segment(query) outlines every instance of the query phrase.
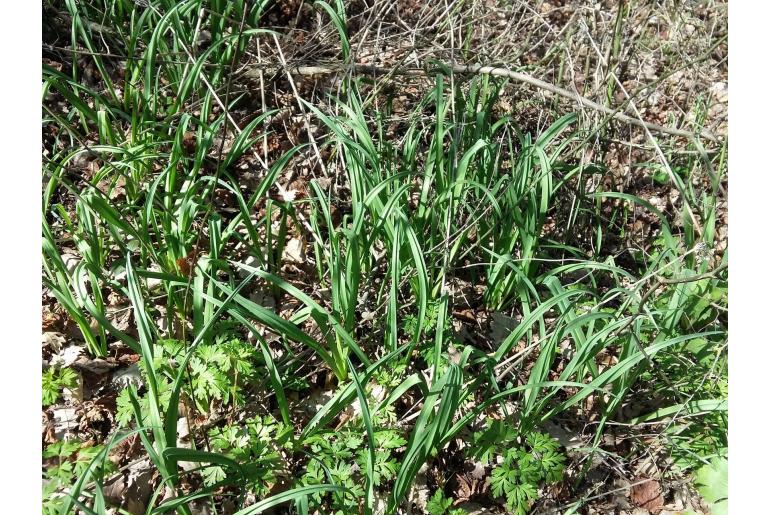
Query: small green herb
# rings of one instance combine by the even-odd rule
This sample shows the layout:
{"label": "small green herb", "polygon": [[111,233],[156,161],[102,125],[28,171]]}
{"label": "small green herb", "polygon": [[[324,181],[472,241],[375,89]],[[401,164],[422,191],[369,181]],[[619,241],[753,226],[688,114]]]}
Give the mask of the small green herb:
{"label": "small green herb", "polygon": [[[103,446],[99,445],[91,446],[84,446],[84,442],[77,440],[55,442],[47,447],[43,452],[43,459],[55,461],[53,465],[46,470],[43,475],[43,514],[57,514],[63,497],[58,492],[67,487],[79,476],[80,476],[102,450]],[[113,463],[106,459],[102,467],[100,463],[94,471],[99,474],[105,474],[114,471]]]}
{"label": "small green herb", "polygon": [[[209,439],[212,450],[239,462],[246,477],[247,483],[246,487],[256,495],[263,496],[269,491],[269,484],[276,482],[276,472],[282,468],[282,460],[281,449],[287,445],[292,435],[292,429],[268,416],[251,418],[237,424],[214,428],[209,431]],[[228,472],[221,466],[209,466],[202,471],[205,484],[210,486],[226,478]]]}
{"label": "small green herb", "polygon": [[465,515],[467,514],[466,510],[459,508],[452,508],[452,506],[454,499],[450,497],[445,497],[443,490],[439,488],[430,499],[426,505],[426,510],[429,515]]}
{"label": "small green herb", "polygon": [[76,387],[78,375],[74,370],[67,368],[60,369],[55,367],[51,367],[43,372],[42,381],[42,405],[47,406],[52,405],[59,401],[63,388],[71,389]]}
{"label": "small green herb", "polygon": [[[354,426],[343,431],[322,433],[313,436],[306,441],[310,447],[310,459],[307,464],[305,473],[300,480],[301,485],[315,485],[329,482],[346,487],[345,493],[335,493],[331,495],[331,504],[338,513],[351,513],[357,511],[358,500],[363,494],[364,477],[362,473],[366,470],[367,452],[361,429]],[[398,462],[392,454],[394,450],[406,445],[406,441],[397,430],[381,428],[374,431],[375,453],[373,484],[378,487],[395,478],[398,471]],[[312,497],[313,505],[322,511],[324,494],[317,494]]]}
{"label": "small green herb", "polygon": [[485,463],[492,462],[498,455],[503,457],[502,463],[493,468],[490,479],[493,496],[505,498],[508,509],[517,515],[523,515],[528,512],[540,486],[555,483],[561,480],[564,467],[565,456],[558,451],[558,442],[543,433],[535,432],[528,433],[522,440],[515,428],[498,420],[489,422],[485,430],[474,433],[469,455]]}

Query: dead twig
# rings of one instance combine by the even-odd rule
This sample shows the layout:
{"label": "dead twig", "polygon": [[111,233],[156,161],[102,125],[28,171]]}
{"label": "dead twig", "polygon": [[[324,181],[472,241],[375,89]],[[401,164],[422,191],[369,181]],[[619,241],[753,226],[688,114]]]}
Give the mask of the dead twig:
{"label": "dead twig", "polygon": [[[503,77],[528,84],[545,91],[572,100],[580,106],[604,113],[612,118],[622,122],[644,128],[648,130],[695,140],[700,136],[713,142],[719,142],[718,138],[708,130],[704,129],[699,133],[673,127],[664,126],[639,119],[597,103],[577,94],[524,73],[514,71],[500,67],[476,65],[456,65],[439,64],[437,68],[448,70],[453,73],[462,74],[479,74]],[[413,67],[395,68],[363,64],[344,64],[340,63],[309,66],[292,66],[285,69],[287,73],[302,75],[322,75],[350,71],[366,74],[379,75],[400,75],[421,76],[431,74],[431,70]],[[247,72],[247,76],[258,76],[260,71],[252,70]]]}

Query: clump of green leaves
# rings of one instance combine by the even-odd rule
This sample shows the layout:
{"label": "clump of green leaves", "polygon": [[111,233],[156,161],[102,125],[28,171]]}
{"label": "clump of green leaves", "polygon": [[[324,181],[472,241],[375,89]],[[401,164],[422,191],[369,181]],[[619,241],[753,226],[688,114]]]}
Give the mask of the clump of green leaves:
{"label": "clump of green leaves", "polygon": [[[426,335],[430,335],[436,328],[438,318],[439,304],[438,302],[431,302],[427,304],[427,308],[423,320],[423,330]],[[415,334],[419,325],[417,315],[413,314],[409,314],[404,317],[403,322],[404,331],[411,339]]]}
{"label": "clump of green leaves", "polygon": [[211,345],[200,345],[196,350],[196,357],[190,362],[192,375],[193,398],[199,403],[201,408],[214,399],[220,400],[224,403],[244,404],[243,390],[242,386],[253,382],[257,377],[255,364],[260,359],[255,348],[239,339],[230,339],[218,341]]}
{"label": "clump of green leaves", "polygon": [[[728,384],[727,359],[723,343],[705,338],[694,338],[657,355],[655,360],[660,370],[665,370],[670,384],[657,381],[656,369],[643,371],[640,381],[650,386],[652,398],[663,399],[668,406],[637,417],[631,422],[649,422],[672,417],[663,430],[674,463],[681,471],[699,468],[704,462],[718,456],[726,456],[728,447],[727,414]],[[684,403],[678,402],[682,397],[689,400]]]}
{"label": "clump of green leaves", "polygon": [[452,506],[454,499],[450,497],[446,497],[443,490],[439,488],[430,499],[426,505],[426,510],[429,515],[466,515],[467,513],[464,509],[458,508],[452,508]]}
{"label": "clump of green leaves", "polygon": [[[124,388],[118,395],[116,400],[117,404],[117,410],[115,416],[115,420],[119,427],[127,427],[134,417],[134,413],[128,388]],[[171,383],[161,378],[157,383],[158,387],[158,402],[159,408],[165,411],[168,407],[168,405],[171,395]],[[138,395],[138,401],[141,413],[145,414],[149,412],[149,401],[148,394]]]}
{"label": "clump of green leaves", "polygon": [[43,406],[48,406],[56,403],[61,398],[62,390],[65,388],[71,389],[76,387],[77,383],[77,374],[73,369],[65,368],[50,367],[42,373],[42,402]]}
{"label": "clump of green leaves", "polygon": [[558,442],[547,435],[539,432],[528,432],[523,438],[514,427],[499,420],[495,420],[488,423],[484,430],[474,433],[470,452],[471,456],[485,463],[494,462],[497,456],[502,456],[502,463],[494,466],[490,479],[493,496],[506,498],[506,507],[517,515],[527,514],[532,503],[537,497],[538,488],[548,484],[553,484],[561,480],[565,462],[565,457],[559,450]]}
{"label": "clump of green leaves", "polygon": [[[88,446],[78,440],[58,441],[50,445],[43,451],[43,459],[55,462],[43,474],[43,515],[58,513],[63,497],[60,492],[71,485],[75,478],[80,476],[97,456],[104,447],[100,445]],[[96,471],[101,474],[113,471],[114,467],[111,462],[105,461],[103,465],[97,466]]]}
{"label": "clump of green leaves", "polygon": [[398,386],[402,380],[407,368],[407,364],[405,360],[394,362],[392,366],[378,368],[372,375],[374,382],[386,388],[392,388]]}
{"label": "clump of green leaves", "polygon": [[[261,359],[256,349],[247,343],[231,336],[217,337],[212,344],[201,344],[195,349],[194,354],[189,363],[190,380],[184,388],[185,395],[192,400],[199,411],[205,413],[211,412],[213,403],[243,405],[245,401],[245,388],[258,379],[258,365]],[[160,372],[158,379],[159,404],[165,410],[171,393],[171,384],[178,362],[182,360],[186,350],[184,342],[176,340],[160,340],[156,348],[157,352],[154,358],[155,369]],[[118,408],[116,419],[121,426],[126,426],[134,415],[127,388],[119,394],[117,401]],[[143,413],[148,405],[146,394],[138,398]]]}
{"label": "clump of green leaves", "polygon": [[486,427],[482,430],[473,433],[471,445],[468,452],[471,457],[485,464],[490,463],[495,456],[503,453],[506,448],[516,444],[519,433],[515,427],[500,420],[487,419]]}
{"label": "clump of green leaves", "polygon": [[[307,464],[305,473],[300,480],[301,485],[316,485],[330,483],[344,487],[345,491],[331,494],[330,504],[336,515],[357,512],[359,500],[364,496],[365,473],[367,460],[367,448],[364,441],[363,431],[359,428],[352,427],[343,431],[320,433],[312,436],[305,441],[309,448],[310,459]],[[379,429],[374,432],[375,455],[373,485],[377,487],[395,478],[398,468],[398,462],[392,455],[394,450],[406,445],[406,441],[397,430],[389,429]],[[311,497],[311,505],[323,512],[324,500],[329,494],[318,493]]]}
{"label": "clump of green leaves", "polygon": [[[258,497],[262,497],[268,493],[270,485],[276,482],[276,471],[281,469],[283,460],[280,451],[289,444],[293,433],[291,428],[269,416],[251,418],[241,422],[213,428],[209,432],[209,439],[211,450],[230,458],[241,464],[243,474],[247,483],[246,487]],[[209,487],[227,478],[227,470],[221,466],[213,465],[202,470],[203,482]]]}

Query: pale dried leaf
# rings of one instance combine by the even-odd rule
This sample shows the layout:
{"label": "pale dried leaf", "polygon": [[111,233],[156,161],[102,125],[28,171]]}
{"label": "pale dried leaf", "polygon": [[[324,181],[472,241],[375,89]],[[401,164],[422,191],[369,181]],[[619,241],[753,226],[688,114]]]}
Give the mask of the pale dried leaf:
{"label": "pale dried leaf", "polygon": [[84,351],[84,347],[72,345],[63,349],[51,358],[50,365],[58,367],[67,367],[73,364],[80,356]]}
{"label": "pale dried leaf", "polygon": [[290,189],[292,190],[284,190],[282,193],[283,201],[287,202],[291,202],[295,200],[296,200],[298,192],[294,189]]}
{"label": "pale dried leaf", "polygon": [[72,274],[77,266],[81,260],[80,256],[70,253],[65,253],[60,256],[69,274]]}
{"label": "pale dried leaf", "polygon": [[584,446],[579,434],[564,427],[556,424],[550,421],[546,421],[543,425],[543,427],[551,437],[555,439],[564,447],[568,450]]}
{"label": "pale dried leaf", "polygon": [[287,243],[283,250],[283,253],[282,257],[284,261],[296,263],[303,263],[305,260],[304,248],[301,241],[296,238],[291,238]]}
{"label": "pale dried leaf", "polygon": [[43,332],[42,335],[42,347],[49,347],[52,352],[58,353],[61,349],[65,342],[65,338],[61,333],[55,332]]}
{"label": "pale dried leaf", "polygon": [[79,426],[76,408],[58,408],[53,410],[54,430],[57,440],[69,440],[75,437],[74,430]]}

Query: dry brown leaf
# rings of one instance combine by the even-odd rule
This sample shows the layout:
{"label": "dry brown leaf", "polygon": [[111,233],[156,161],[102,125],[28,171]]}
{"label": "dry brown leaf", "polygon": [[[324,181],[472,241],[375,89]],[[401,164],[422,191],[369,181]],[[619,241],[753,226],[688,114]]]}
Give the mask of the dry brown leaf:
{"label": "dry brown leaf", "polygon": [[56,329],[60,329],[64,322],[64,318],[61,313],[49,306],[45,305],[42,311],[42,329],[44,333],[44,339],[45,337],[45,333],[50,332],[55,332]]}
{"label": "dry brown leaf", "polygon": [[661,511],[664,504],[664,498],[660,483],[654,480],[650,480],[633,486],[630,493],[631,499],[634,505],[648,510],[654,515]]}
{"label": "dry brown leaf", "polygon": [[90,359],[85,356],[80,356],[77,360],[72,363],[72,368],[82,372],[85,372],[99,376],[103,375],[117,367],[117,364],[101,358]]}
{"label": "dry brown leaf", "polygon": [[189,131],[184,134],[182,142],[182,146],[186,154],[190,155],[196,152],[197,144],[196,134],[193,132]]}
{"label": "dry brown leaf", "polygon": [[42,436],[44,445],[49,445],[57,442],[55,431],[55,426],[52,413],[49,411],[43,411],[42,414],[43,430],[43,434]]}
{"label": "dry brown leaf", "polygon": [[154,468],[148,459],[132,464],[124,474],[118,476],[113,480],[105,484],[103,492],[107,500],[122,507],[130,513],[144,513],[146,509],[146,505],[153,491],[153,472]]}

